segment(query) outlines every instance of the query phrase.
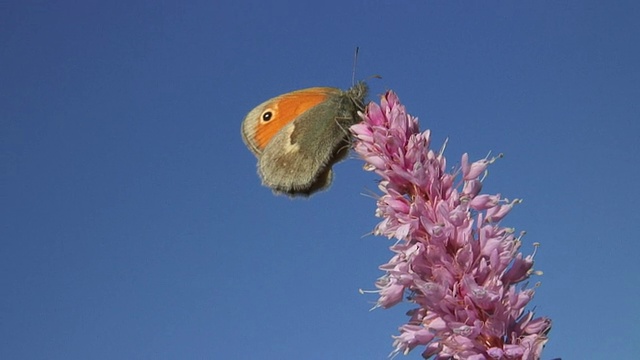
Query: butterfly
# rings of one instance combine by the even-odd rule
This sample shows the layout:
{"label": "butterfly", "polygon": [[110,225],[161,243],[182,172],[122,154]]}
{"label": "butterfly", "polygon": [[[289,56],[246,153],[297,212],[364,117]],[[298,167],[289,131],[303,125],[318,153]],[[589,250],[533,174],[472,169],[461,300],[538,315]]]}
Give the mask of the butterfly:
{"label": "butterfly", "polygon": [[272,189],[274,193],[292,196],[308,196],[329,186],[333,177],[332,166],[346,157],[351,146],[351,137],[348,128],[360,121],[359,111],[364,111],[364,102],[368,89],[366,83],[359,82],[346,91],[331,87],[316,87],[299,90],[280,95],[262,103],[249,112],[242,122],[241,131],[244,142],[258,159],[258,173],[264,185]]}

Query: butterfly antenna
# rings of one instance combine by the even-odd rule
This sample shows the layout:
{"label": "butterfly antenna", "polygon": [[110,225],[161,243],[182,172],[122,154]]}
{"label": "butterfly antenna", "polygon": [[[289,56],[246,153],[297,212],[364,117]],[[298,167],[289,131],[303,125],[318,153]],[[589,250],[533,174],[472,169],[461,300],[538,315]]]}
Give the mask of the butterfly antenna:
{"label": "butterfly antenna", "polygon": [[354,57],[353,67],[352,76],[352,86],[354,86],[356,82],[356,71],[358,55],[359,51],[359,47],[357,47],[355,48]]}

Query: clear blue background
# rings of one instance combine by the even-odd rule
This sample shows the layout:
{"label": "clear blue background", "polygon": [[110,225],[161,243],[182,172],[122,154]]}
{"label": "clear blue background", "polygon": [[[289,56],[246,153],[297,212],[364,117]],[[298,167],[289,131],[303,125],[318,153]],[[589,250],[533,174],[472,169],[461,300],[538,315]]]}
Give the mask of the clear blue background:
{"label": "clear blue background", "polygon": [[[374,199],[365,195],[376,189],[375,176],[364,172],[355,156],[337,166],[334,187],[305,201],[276,197],[258,182],[253,155],[242,145],[239,128],[244,115],[258,103],[284,92],[311,86],[350,86],[354,47],[361,46],[357,78],[383,77],[370,80],[372,99],[393,88],[411,113],[420,117],[422,129],[431,128],[436,149],[449,137],[447,156],[452,167],[466,151],[476,160],[491,151],[507,155],[491,167],[485,190],[524,200],[502,224],[527,231],[523,251],[530,254],[533,242],[541,242],[535,268],[545,271],[533,302],[537,312],[555,321],[543,359],[635,359],[640,351],[639,210],[640,8],[637,2],[565,1],[485,2],[414,1],[233,1],[16,1],[0,4],[0,359],[385,359],[409,306],[368,312],[376,296],[358,294],[358,288],[373,289],[379,266],[390,257],[389,240],[366,235],[376,224]],[[421,349],[405,358],[418,359]]]}

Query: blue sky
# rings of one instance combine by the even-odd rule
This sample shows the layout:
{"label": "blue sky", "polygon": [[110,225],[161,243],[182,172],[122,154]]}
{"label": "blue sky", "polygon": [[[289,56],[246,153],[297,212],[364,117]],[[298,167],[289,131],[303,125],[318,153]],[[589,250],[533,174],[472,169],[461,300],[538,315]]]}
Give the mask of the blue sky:
{"label": "blue sky", "polygon": [[[305,201],[273,196],[257,179],[254,156],[242,144],[239,125],[246,113],[259,103],[281,93],[312,86],[350,86],[353,50],[359,45],[358,78],[371,78],[371,100],[392,88],[425,129],[431,129],[436,148],[449,137],[446,155],[453,166],[465,151],[475,160],[492,151],[506,156],[490,167],[484,190],[524,200],[502,223],[527,232],[522,251],[530,254],[533,242],[541,242],[534,267],[545,272],[532,304],[538,314],[552,317],[554,325],[544,359],[632,359],[640,352],[640,279],[637,275],[640,165],[637,154],[640,137],[640,6],[634,2],[561,1],[490,2],[396,1],[238,1],[228,2],[129,1],[125,2],[13,1],[0,7],[0,359],[384,359],[392,349],[390,337],[405,320],[406,306],[369,312],[375,296],[358,294],[358,288],[373,289],[379,266],[390,257],[389,240],[367,235],[376,224],[374,199],[361,195],[376,189],[375,176],[364,172],[355,156],[337,165],[333,187]],[[420,350],[404,358],[418,360]]]}

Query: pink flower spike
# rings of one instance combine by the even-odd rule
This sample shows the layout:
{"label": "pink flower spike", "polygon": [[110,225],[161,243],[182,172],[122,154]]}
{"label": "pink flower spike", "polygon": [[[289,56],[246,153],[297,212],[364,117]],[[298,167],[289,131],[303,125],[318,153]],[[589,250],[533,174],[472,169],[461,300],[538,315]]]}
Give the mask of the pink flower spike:
{"label": "pink flower spike", "polygon": [[394,92],[388,91],[378,104],[370,102],[361,116],[362,122],[350,127],[355,139],[353,148],[365,162],[365,169],[375,171],[381,178],[377,186],[382,193],[377,201],[376,216],[382,218],[373,233],[395,240],[391,260],[379,267],[384,273],[376,283],[378,299],[375,307],[390,308],[405,299],[416,306],[408,312],[407,323],[399,327],[399,335],[394,336],[392,356],[408,353],[417,347],[423,347],[422,357],[436,360],[465,359],[535,360],[540,358],[552,321],[544,317],[534,318],[533,312],[526,309],[534,294],[534,289],[521,284],[533,274],[534,254],[526,256],[519,252],[521,238],[514,235],[514,229],[499,225],[520,200],[509,201],[496,194],[481,194],[486,171],[496,158],[486,158],[471,162],[467,153],[462,155],[459,170],[449,172],[443,150],[430,150],[430,130],[419,132],[418,119],[408,114]]}

